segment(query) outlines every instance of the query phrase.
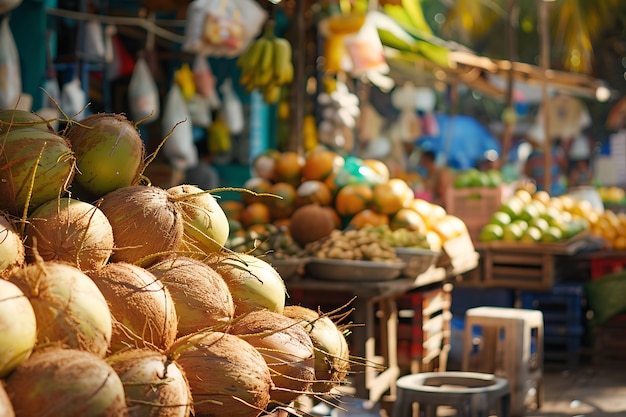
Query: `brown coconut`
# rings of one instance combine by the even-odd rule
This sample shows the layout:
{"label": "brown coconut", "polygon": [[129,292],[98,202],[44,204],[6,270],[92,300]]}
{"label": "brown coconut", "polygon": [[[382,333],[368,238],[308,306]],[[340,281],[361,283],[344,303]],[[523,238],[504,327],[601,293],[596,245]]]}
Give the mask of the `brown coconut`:
{"label": "brown coconut", "polygon": [[245,340],[257,349],[264,358],[271,371],[273,381],[275,388],[270,392],[271,400],[280,404],[289,404],[302,394],[309,392],[315,377],[315,358],[314,347],[307,331],[295,320],[278,313],[271,312],[267,310],[260,310],[248,314],[235,321],[229,332],[238,336]]}
{"label": "brown coconut", "polygon": [[318,204],[307,204],[296,209],[290,218],[290,233],[293,239],[303,247],[307,244],[318,240],[328,236],[335,228],[335,220],[330,212]]}
{"label": "brown coconut", "polygon": [[258,417],[268,405],[270,400],[270,391],[273,386],[269,369],[262,355],[250,344],[237,336],[220,332],[209,332],[181,338],[170,350],[175,353],[174,358],[184,370],[190,385],[196,415],[206,417]]}
{"label": "brown coconut", "polygon": [[204,329],[223,330],[223,327],[231,321],[234,315],[234,306],[232,296],[224,279],[211,267],[197,260],[186,257],[173,257],[159,262],[147,269],[161,281],[170,292],[176,309],[178,320],[178,337],[183,336]]}
{"label": "brown coconut", "polygon": [[161,349],[167,349],[175,341],[177,329],[177,316],[173,300],[167,288],[151,273],[145,269],[129,263],[118,262],[109,264],[98,270],[87,271],[89,275],[101,291],[109,305],[113,320],[113,330],[110,347],[112,353],[130,347],[151,347]]}
{"label": "brown coconut", "polygon": [[71,349],[49,348],[35,352],[12,373],[6,381],[6,389],[17,417],[32,417],[36,416],[57,417],[123,417],[128,416],[123,385],[118,375],[104,360],[88,352]]}
{"label": "brown coconut", "polygon": [[315,368],[316,380],[312,388],[315,393],[327,393],[344,382],[350,368],[350,361],[348,344],[342,332],[330,318],[306,307],[298,306],[286,306],[283,312],[284,315],[297,321],[308,333],[315,348]]}
{"label": "brown coconut", "polygon": [[165,355],[150,349],[132,349],[109,356],[106,360],[113,368],[120,378],[124,386],[129,415],[133,417],[188,417],[193,409],[190,388],[182,369],[178,363],[171,360]]}
{"label": "brown coconut", "polygon": [[29,218],[26,230],[27,261],[33,262],[36,252],[46,261],[62,261],[73,265],[82,270],[96,269],[105,265],[111,256],[114,244],[112,228],[107,218],[101,210],[92,204],[69,198],[60,198],[45,203],[36,209]]}
{"label": "brown coconut", "polygon": [[138,185],[121,188],[107,194],[103,197],[99,207],[106,216],[111,224],[116,248],[111,257],[111,261],[134,263],[143,266],[148,266],[181,247],[183,236],[183,219],[179,208],[176,203],[171,200],[167,191],[159,187]]}

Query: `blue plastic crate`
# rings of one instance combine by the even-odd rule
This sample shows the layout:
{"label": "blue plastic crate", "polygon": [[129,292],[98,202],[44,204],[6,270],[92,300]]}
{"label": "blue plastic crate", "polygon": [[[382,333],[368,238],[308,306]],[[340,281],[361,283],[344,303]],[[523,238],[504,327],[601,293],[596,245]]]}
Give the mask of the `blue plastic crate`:
{"label": "blue plastic crate", "polygon": [[457,287],[455,286],[451,293],[451,311],[454,317],[459,318],[464,318],[467,309],[484,306],[510,308],[514,307],[515,299],[513,290],[506,288],[488,288],[466,287]]}
{"label": "blue plastic crate", "polygon": [[582,325],[584,321],[586,305],[586,301],[584,295],[584,287],[582,283],[561,283],[554,286],[552,290],[548,292],[534,292],[528,291],[520,293],[520,302],[522,308],[534,309],[541,310],[544,316],[544,321],[545,325],[554,325],[577,326]]}

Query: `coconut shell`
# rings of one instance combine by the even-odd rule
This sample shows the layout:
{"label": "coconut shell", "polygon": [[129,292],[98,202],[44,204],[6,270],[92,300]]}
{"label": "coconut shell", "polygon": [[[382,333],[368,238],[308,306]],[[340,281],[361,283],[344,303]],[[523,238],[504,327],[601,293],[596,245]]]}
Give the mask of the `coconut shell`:
{"label": "coconut shell", "polygon": [[21,237],[17,232],[8,218],[0,214],[0,279],[8,274],[10,270],[16,267],[20,267],[24,264],[25,258],[25,248]]}
{"label": "coconut shell", "polygon": [[195,259],[184,257],[177,257],[164,260],[152,266],[148,270],[156,276],[168,289],[174,302],[178,319],[178,337],[193,333],[203,329],[212,328],[216,330],[222,329],[224,325],[230,322],[234,316],[234,305],[231,293],[224,279],[211,267]]}
{"label": "coconut shell", "polygon": [[[3,135],[10,131],[22,128],[29,127],[35,128],[49,132],[54,132],[52,126],[39,114],[19,109],[6,109],[4,110],[0,110],[0,134]],[[4,13],[2,12],[0,6],[0,13]]]}
{"label": "coconut shell", "polygon": [[314,346],[306,330],[295,320],[278,313],[271,312],[266,310],[261,310],[247,314],[233,324],[229,332],[239,336],[255,347],[261,353],[272,373],[272,378],[275,388],[270,391],[271,400],[280,404],[289,404],[303,393],[309,391],[315,378],[314,357]]}
{"label": "coconut shell", "polygon": [[133,417],[188,417],[193,408],[189,385],[180,365],[161,353],[148,349],[132,349],[109,356],[107,360],[119,376],[124,386],[129,414]]}
{"label": "coconut shell", "polygon": [[137,184],[144,164],[145,146],[136,127],[122,115],[116,114],[99,113],[91,115],[72,125],[66,134],[76,155],[77,168],[79,172],[74,180],[85,190],[96,197],[102,196],[114,190],[124,187]]}
{"label": "coconut shell", "polygon": [[177,328],[177,317],[174,303],[168,289],[150,272],[138,266],[127,263],[118,262],[109,264],[98,270],[87,271],[102,293],[108,304],[114,320],[110,347],[110,351],[114,353],[128,347],[155,347],[161,349],[167,349],[175,341]]}
{"label": "coconut shell", "polygon": [[246,254],[231,254],[214,265],[215,270],[223,277],[230,290],[235,307],[235,317],[254,311],[266,309],[270,311],[281,313],[284,309],[286,296],[286,289],[284,281],[277,271],[268,263],[254,256]]}
{"label": "coconut shell", "polygon": [[4,417],[15,417],[15,413],[12,404],[4,387],[4,384],[0,383],[0,415]]}
{"label": "coconut shell", "polygon": [[286,306],[283,312],[284,315],[298,321],[308,333],[315,348],[315,370],[316,380],[313,385],[312,390],[316,393],[327,393],[344,382],[350,367],[350,362],[348,345],[344,335],[329,317],[322,316],[317,312],[306,307],[298,306]]}
{"label": "coconut shell", "polygon": [[12,403],[17,417],[45,416],[50,417],[124,417],[128,415],[122,382],[112,367],[102,359],[90,353],[71,349],[50,348],[35,352],[14,371],[6,381],[6,390]]}
{"label": "coconut shell", "polygon": [[32,127],[24,127],[10,132],[2,137],[0,149],[0,202],[0,210],[4,210],[14,215],[22,216],[25,209],[29,212],[46,202],[52,200],[65,193],[74,176],[74,155],[66,139],[57,134]]}
{"label": "coconut shell", "polygon": [[41,258],[48,261],[62,261],[73,265],[82,270],[98,269],[105,265],[111,256],[114,244],[112,227],[103,212],[95,206],[88,203],[68,198],[63,198],[45,203],[31,214],[26,229],[26,244],[28,255],[27,259],[31,262],[35,259],[34,252],[38,253]]}
{"label": "coconut shell", "polygon": [[[8,281],[0,279],[0,333],[2,336],[0,339],[0,378],[4,378],[17,366],[30,355],[36,343],[37,337],[37,326],[35,313],[31,304],[22,291],[14,284]],[[0,412],[0,415],[5,415]],[[0,411],[2,407],[0,404]]]}
{"label": "coconut shell", "polygon": [[318,204],[307,204],[296,209],[290,218],[290,233],[293,239],[303,247],[307,244],[318,240],[328,236],[335,228],[335,222],[330,212]]}
{"label": "coconut shell", "polygon": [[269,405],[270,391],[273,386],[269,369],[262,355],[250,344],[236,336],[219,332],[211,332],[179,339],[170,351],[180,353],[176,359],[186,374],[191,390],[196,415],[206,417],[256,417]]}
{"label": "coconut shell", "polygon": [[99,207],[108,219],[112,227],[114,239],[116,247],[111,257],[111,261],[133,263],[143,266],[147,266],[170,254],[181,246],[183,237],[183,219],[177,204],[171,201],[166,190],[158,187],[138,185],[121,188],[105,195],[102,199]]}
{"label": "coconut shell", "polygon": [[59,343],[71,348],[87,351],[101,357],[105,356],[111,339],[112,329],[111,314],[104,296],[90,278],[83,272],[67,263],[38,261],[23,268],[13,270],[7,279],[17,285],[30,301],[36,316],[37,326],[37,345],[45,345]]}

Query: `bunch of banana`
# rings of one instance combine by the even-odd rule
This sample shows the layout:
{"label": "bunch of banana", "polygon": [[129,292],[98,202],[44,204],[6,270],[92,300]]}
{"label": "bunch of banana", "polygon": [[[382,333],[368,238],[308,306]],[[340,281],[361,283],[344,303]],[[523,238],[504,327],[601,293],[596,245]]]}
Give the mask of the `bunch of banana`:
{"label": "bunch of banana", "polygon": [[237,65],[241,70],[240,82],[248,92],[258,89],[263,95],[265,101],[269,104],[273,104],[279,102],[282,85],[290,83],[293,78],[292,49],[291,44],[286,39],[274,36],[273,24],[267,24],[261,37],[253,41],[237,60]]}

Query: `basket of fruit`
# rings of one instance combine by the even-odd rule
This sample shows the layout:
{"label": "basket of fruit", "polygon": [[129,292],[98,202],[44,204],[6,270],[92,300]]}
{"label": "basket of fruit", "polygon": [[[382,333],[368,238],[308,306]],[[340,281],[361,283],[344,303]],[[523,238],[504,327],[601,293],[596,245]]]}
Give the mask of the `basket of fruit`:
{"label": "basket of fruit", "polygon": [[396,254],[393,247],[365,229],[343,231],[335,230],[326,238],[305,245],[305,251],[310,257],[306,263],[305,268],[306,274],[314,278],[325,280],[352,281],[379,281],[395,279],[400,276],[405,264]]}

